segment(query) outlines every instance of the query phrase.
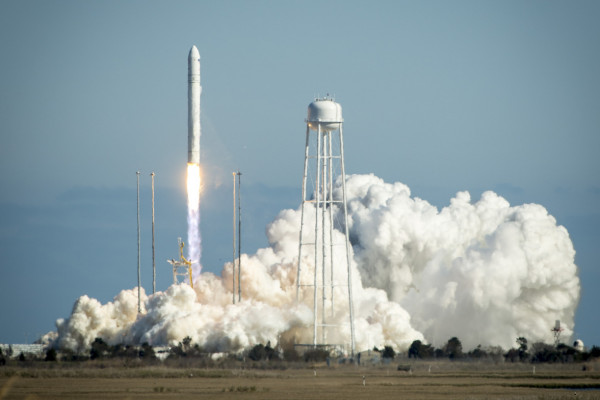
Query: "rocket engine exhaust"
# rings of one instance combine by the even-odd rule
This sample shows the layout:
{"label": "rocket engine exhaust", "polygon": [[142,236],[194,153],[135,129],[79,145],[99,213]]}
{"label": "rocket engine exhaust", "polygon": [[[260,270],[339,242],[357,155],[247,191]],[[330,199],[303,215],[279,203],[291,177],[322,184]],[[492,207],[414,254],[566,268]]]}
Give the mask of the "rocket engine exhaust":
{"label": "rocket engine exhaust", "polygon": [[188,258],[192,263],[192,274],[194,281],[201,271],[200,256],[201,258],[201,238],[199,226],[200,218],[200,171],[199,164],[188,163],[187,168],[187,172],[188,214],[187,218],[188,226]]}

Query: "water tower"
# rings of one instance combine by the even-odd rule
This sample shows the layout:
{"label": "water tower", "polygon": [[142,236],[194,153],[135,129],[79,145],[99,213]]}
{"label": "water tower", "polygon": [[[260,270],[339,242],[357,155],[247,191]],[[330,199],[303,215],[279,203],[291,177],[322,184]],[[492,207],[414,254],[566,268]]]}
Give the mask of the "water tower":
{"label": "water tower", "polygon": [[[343,143],[343,122],[341,105],[328,97],[317,99],[308,106],[308,116],[306,120],[306,137],[304,167],[302,186],[301,218],[297,278],[297,300],[300,301],[301,289],[305,287],[312,288],[314,318],[313,323],[313,347],[327,346],[327,329],[338,326],[328,322],[328,317],[334,319],[334,299],[334,293],[337,287],[347,288],[347,300],[349,317],[351,354],[355,354],[355,342],[350,248],[348,230]],[[306,219],[307,210],[312,207],[314,211],[314,227],[307,226]],[[333,197],[333,184],[338,177],[341,181],[341,194]],[[343,241],[336,243],[334,232],[336,226],[345,234]],[[303,270],[303,266],[314,261],[314,273],[312,277]],[[346,264],[346,277],[340,274],[340,266]],[[314,253],[314,259],[310,261],[306,255],[311,249]],[[302,290],[305,295],[310,291]],[[336,250],[341,246],[343,251]]]}

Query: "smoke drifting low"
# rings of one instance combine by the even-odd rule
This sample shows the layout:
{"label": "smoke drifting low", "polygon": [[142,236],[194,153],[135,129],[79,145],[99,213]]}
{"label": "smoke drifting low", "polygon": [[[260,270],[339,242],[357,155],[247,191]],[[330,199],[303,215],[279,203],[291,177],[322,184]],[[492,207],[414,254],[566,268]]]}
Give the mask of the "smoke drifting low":
{"label": "smoke drifting low", "polygon": [[[346,184],[352,257],[356,342],[359,351],[387,344],[404,351],[416,339],[439,346],[456,335],[467,349],[486,344],[513,347],[517,336],[525,336],[531,341],[552,341],[551,329],[556,319],[561,320],[565,337],[571,336],[580,287],[574,260],[575,253],[567,231],[540,205],[530,204],[511,207],[507,201],[493,192],[485,192],[477,202],[472,202],[468,192],[458,192],[447,207],[440,210],[421,199],[411,197],[409,187],[400,183],[389,184],[372,175],[348,176]],[[195,280],[194,289],[182,284],[150,296],[143,295],[143,314],[137,316],[137,289],[125,290],[105,305],[85,295],[78,299],[69,318],[57,321],[56,346],[77,350],[86,349],[97,336],[111,343],[166,345],[175,344],[187,336],[210,351],[239,351],[259,343],[312,343],[312,288],[305,288],[296,304],[296,279],[300,218],[300,210],[283,210],[266,229],[270,246],[259,250],[253,255],[242,255],[243,301],[232,305],[232,264],[225,264],[220,276],[204,272]],[[337,286],[334,298],[338,299],[327,321],[339,326],[326,332],[327,343],[346,344],[350,341],[346,289]],[[313,275],[314,254],[303,253],[303,273]],[[334,267],[338,281],[347,279],[345,256]],[[314,217],[314,210],[304,215],[309,227]],[[343,227],[337,226],[336,235],[342,237]]]}

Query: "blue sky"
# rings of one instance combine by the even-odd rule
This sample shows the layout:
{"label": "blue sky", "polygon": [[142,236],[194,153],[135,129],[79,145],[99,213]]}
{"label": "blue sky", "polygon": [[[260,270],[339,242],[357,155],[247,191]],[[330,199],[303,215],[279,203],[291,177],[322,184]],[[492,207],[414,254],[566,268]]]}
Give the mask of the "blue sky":
{"label": "blue sky", "polygon": [[265,245],[264,227],[282,209],[299,205],[306,108],[316,95],[333,94],[344,110],[346,172],[373,173],[389,182],[400,181],[410,186],[414,195],[442,208],[457,191],[468,190],[475,201],[484,190],[494,190],[514,204],[541,203],[572,236],[583,289],[574,332],[588,344],[600,344],[598,247],[600,218],[600,162],[597,154],[600,149],[600,3],[592,1],[360,1],[5,1],[0,2],[0,141],[0,343],[30,341],[53,328],[55,319],[68,316],[73,303],[82,293],[108,302],[119,290],[137,285],[135,170],[142,171],[142,218],[143,286],[150,291],[150,172],[156,172],[158,290],[166,289],[171,279],[165,259],[177,256],[176,237],[186,235],[185,170],[187,147],[187,53],[194,43],[200,51],[202,74],[202,158],[207,180],[202,205],[205,270],[216,272],[231,257],[231,171],[243,171],[244,253]]}

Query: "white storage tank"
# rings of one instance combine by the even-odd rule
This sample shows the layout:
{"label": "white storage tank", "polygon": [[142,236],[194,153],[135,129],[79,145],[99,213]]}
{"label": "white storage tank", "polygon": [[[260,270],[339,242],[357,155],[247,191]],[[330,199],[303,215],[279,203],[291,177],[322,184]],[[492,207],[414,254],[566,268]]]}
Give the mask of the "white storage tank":
{"label": "white storage tank", "polygon": [[306,121],[311,129],[317,131],[320,124],[321,131],[331,131],[339,129],[342,122],[343,122],[342,115],[342,109],[340,104],[328,98],[324,98],[322,99],[317,99],[308,105],[308,116]]}

